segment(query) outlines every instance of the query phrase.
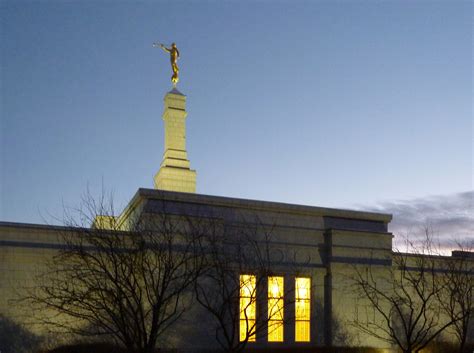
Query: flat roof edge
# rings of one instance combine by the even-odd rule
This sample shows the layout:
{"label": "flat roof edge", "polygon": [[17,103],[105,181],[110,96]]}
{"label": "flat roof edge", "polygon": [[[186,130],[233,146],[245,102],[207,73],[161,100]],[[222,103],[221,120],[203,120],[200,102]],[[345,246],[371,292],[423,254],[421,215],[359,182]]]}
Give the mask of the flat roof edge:
{"label": "flat roof edge", "polygon": [[130,203],[135,200],[137,196],[148,198],[157,198],[172,201],[177,201],[201,203],[207,203],[224,206],[243,207],[247,207],[256,209],[283,210],[293,213],[303,213],[331,217],[356,219],[376,221],[388,223],[392,220],[392,215],[382,213],[322,207],[278,202],[247,199],[221,196],[177,192],[160,190],[154,189],[140,188]]}
{"label": "flat roof edge", "polygon": [[51,230],[62,231],[75,229],[76,230],[84,229],[86,228],[78,227],[64,226],[56,225],[40,224],[32,223],[14,222],[0,221],[0,228],[26,228],[30,229],[47,230]]}

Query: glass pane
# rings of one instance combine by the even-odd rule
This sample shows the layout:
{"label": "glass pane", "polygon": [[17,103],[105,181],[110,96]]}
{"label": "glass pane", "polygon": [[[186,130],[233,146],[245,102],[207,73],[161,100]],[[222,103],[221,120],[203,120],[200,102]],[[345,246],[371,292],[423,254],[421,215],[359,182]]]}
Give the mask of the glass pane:
{"label": "glass pane", "polygon": [[310,322],[308,321],[296,321],[295,326],[295,341],[298,342],[309,342],[310,340]]}
{"label": "glass pane", "polygon": [[283,322],[281,321],[271,321],[269,322],[268,331],[268,341],[271,342],[283,342],[284,338],[283,337]]}
{"label": "glass pane", "polygon": [[269,277],[268,280],[268,297],[271,298],[279,298],[283,297],[283,293],[284,279],[283,277]]}
{"label": "glass pane", "polygon": [[250,342],[254,342],[256,341],[255,328],[256,330],[255,324],[255,320],[240,320],[240,341],[244,341],[246,338],[248,332],[248,341]]}
{"label": "glass pane", "polygon": [[240,301],[240,319],[255,319],[255,305],[255,301],[250,298],[241,298]]}
{"label": "glass pane", "polygon": [[240,275],[240,296],[243,297],[255,297],[256,283],[256,277],[253,275]]}
{"label": "glass pane", "polygon": [[310,278],[297,278],[295,279],[296,299],[310,299]]}
{"label": "glass pane", "polygon": [[295,319],[298,320],[310,320],[310,301],[308,300],[302,300],[300,299],[295,301]]}
{"label": "glass pane", "polygon": [[269,299],[268,300],[268,316],[269,320],[283,320],[283,309],[284,303],[283,299],[275,299],[271,298]]}

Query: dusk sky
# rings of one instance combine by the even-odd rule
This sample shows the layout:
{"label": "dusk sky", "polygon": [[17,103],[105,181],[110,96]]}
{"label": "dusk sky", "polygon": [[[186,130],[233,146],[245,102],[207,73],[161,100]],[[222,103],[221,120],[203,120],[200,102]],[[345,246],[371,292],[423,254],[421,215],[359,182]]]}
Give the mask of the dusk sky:
{"label": "dusk sky", "polygon": [[58,224],[65,206],[77,206],[88,187],[97,195],[103,186],[114,193],[116,206],[121,210],[140,187],[153,188],[153,175],[158,171],[163,153],[163,96],[171,89],[169,56],[152,46],[152,42],[177,43],[181,54],[179,90],[187,95],[187,149],[192,168],[197,170],[197,193],[330,207],[373,210],[394,213],[393,231],[397,233],[431,223],[441,235],[461,238],[474,235],[473,178],[472,1],[171,1],[167,2],[97,1],[4,1],[0,1],[1,31],[1,198],[0,221]]}

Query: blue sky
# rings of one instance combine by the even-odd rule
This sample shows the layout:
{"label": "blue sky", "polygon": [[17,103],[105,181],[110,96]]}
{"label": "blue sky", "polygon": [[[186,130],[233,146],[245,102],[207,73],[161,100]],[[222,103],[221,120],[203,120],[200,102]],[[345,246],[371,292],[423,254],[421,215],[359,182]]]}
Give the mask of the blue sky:
{"label": "blue sky", "polygon": [[180,1],[167,2],[95,1],[1,1],[1,11],[1,220],[34,223],[57,223],[52,216],[61,218],[63,205],[75,206],[88,186],[96,194],[102,186],[113,191],[117,205],[124,206],[139,187],[153,187],[153,176],[159,167],[163,151],[162,98],[171,87],[169,59],[161,50],[152,48],[152,42],[177,43],[181,53],[179,89],[188,96],[187,143],[192,167],[198,171],[198,193],[332,207],[389,209],[386,205],[413,200],[435,200],[468,195],[468,217],[472,220],[473,145],[472,110],[472,5],[470,1]]}

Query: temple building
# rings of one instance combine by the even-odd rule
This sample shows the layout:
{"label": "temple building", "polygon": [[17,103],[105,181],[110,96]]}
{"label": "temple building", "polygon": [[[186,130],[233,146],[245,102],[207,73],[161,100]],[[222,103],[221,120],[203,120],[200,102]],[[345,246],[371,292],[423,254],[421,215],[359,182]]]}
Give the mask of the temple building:
{"label": "temple building", "polygon": [[[118,225],[124,229],[137,218],[152,219],[163,214],[183,214],[193,217],[216,219],[223,228],[235,229],[246,227],[270,230],[271,236],[268,240],[269,260],[274,269],[265,275],[263,282],[251,269],[236,273],[241,284],[238,303],[240,313],[237,325],[239,340],[248,340],[247,347],[265,348],[290,348],[338,345],[358,345],[389,349],[394,348],[386,341],[368,334],[352,326],[358,315],[366,317],[370,303],[362,299],[350,282],[357,268],[372,267],[374,276],[385,277],[393,265],[395,255],[392,251],[392,235],[388,230],[392,215],[378,213],[206,195],[196,193],[196,171],[192,169],[186,146],[186,96],[175,87],[165,95],[163,117],[165,134],[163,160],[155,176],[153,189],[140,188],[118,217],[107,215],[97,217],[93,226],[107,228]],[[29,318],[24,306],[16,303],[26,285],[31,284],[44,268],[44,263],[65,246],[59,235],[72,230],[68,227],[0,222],[0,314],[17,322],[27,324]],[[165,335],[167,344],[179,352],[190,351],[208,352],[219,348],[211,318],[194,302],[193,307],[184,314],[177,328],[170,329]],[[34,332],[43,333],[43,328],[35,326],[31,328]],[[259,328],[248,334],[249,324]],[[257,231],[255,237],[262,237],[263,232]]]}

